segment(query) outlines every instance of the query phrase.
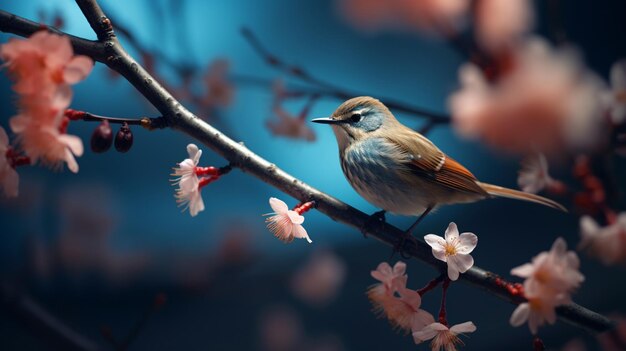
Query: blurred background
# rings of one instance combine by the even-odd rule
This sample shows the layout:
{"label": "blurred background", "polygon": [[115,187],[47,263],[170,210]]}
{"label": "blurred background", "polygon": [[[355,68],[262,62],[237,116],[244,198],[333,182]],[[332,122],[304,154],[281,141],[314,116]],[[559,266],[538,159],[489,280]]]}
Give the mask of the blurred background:
{"label": "blurred background", "polygon": [[[427,345],[415,346],[411,337],[394,331],[384,319],[376,318],[364,292],[374,282],[369,273],[382,261],[396,262],[398,255],[390,260],[391,249],[314,211],[306,214],[305,226],[314,243],[299,240],[285,246],[267,231],[262,214],[270,212],[268,197],[279,197],[293,207],[298,201],[237,170],[202,189],[206,210],[193,218],[178,209],[170,179],[171,168],[188,156],[184,147],[194,140],[174,130],[146,131],[135,127],[133,148],[127,153],[95,154],[88,150],[79,160],[79,174],[36,167],[20,168],[20,197],[0,200],[0,277],[5,297],[0,315],[0,350],[47,350],[59,346],[15,310],[19,298],[29,298],[68,326],[105,349],[154,350],[307,350],[428,349]],[[447,98],[458,86],[458,67],[468,59],[444,39],[408,31],[365,31],[353,26],[339,8],[340,1],[289,0],[245,1],[101,0],[101,5],[116,24],[128,31],[139,45],[130,45],[128,36],[120,35],[121,41],[135,57],[154,61],[154,72],[183,98],[188,97],[190,108],[246,146],[300,179],[368,213],[378,211],[354,192],[341,172],[335,138],[328,126],[308,125],[314,137],[295,139],[274,135],[267,121],[276,118],[276,80],[295,91],[307,85],[270,67],[241,33],[245,26],[279,59],[306,69],[312,76],[359,94],[387,97],[447,115]],[[477,265],[511,279],[507,272],[549,247],[557,236],[563,236],[573,248],[579,242],[578,216],[509,200],[492,200],[474,204],[446,207],[427,217],[418,229],[419,237],[432,232],[441,236],[450,221],[479,236],[480,242],[473,255]],[[570,43],[581,49],[586,65],[606,80],[611,64],[626,55],[626,3],[620,0],[598,2],[560,1],[560,15]],[[531,350],[531,338],[527,327],[513,328],[508,322],[513,306],[462,282],[450,286],[447,317],[452,324],[473,320],[479,330],[466,339],[463,350]],[[72,108],[109,116],[154,117],[159,114],[125,81],[98,63],[90,77],[75,87]],[[480,180],[515,188],[520,160],[458,137],[448,125],[433,127],[427,135],[443,150],[468,167]],[[599,313],[626,313],[624,266],[607,267],[582,255],[581,271],[587,279],[573,300]],[[68,1],[5,1],[0,9],[43,23],[61,25],[64,30],[80,37],[95,38],[75,3]],[[562,322],[539,331],[548,348],[557,350],[574,338],[582,338],[590,351],[597,349],[594,336]],[[208,104],[185,95],[197,91],[201,96],[218,63],[228,77],[226,103]],[[16,114],[11,83],[5,73],[0,75],[0,125],[8,129],[8,119]],[[439,273],[417,261],[408,261],[409,287],[420,288]],[[305,119],[327,116],[343,101],[323,95],[312,102]],[[536,32],[550,39],[549,1],[536,1]],[[72,122],[68,132],[80,136],[87,147],[96,123]],[[294,97],[280,106],[296,116],[311,101]],[[423,307],[435,314],[439,307],[440,289],[425,296]],[[225,161],[205,148],[201,161],[202,166],[224,166]],[[394,112],[403,123],[420,129],[425,120],[403,112]],[[617,196],[623,200],[624,159],[617,163]],[[408,227],[414,219],[387,215],[387,221],[401,228]],[[552,172],[564,179],[571,179],[571,169],[557,166]],[[1,33],[0,44],[14,36]]]}

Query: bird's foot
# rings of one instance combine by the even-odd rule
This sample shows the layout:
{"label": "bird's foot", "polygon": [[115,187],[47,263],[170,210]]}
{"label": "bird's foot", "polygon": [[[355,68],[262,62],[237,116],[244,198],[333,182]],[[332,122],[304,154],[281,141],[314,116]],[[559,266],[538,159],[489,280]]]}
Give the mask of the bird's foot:
{"label": "bird's foot", "polygon": [[417,246],[417,239],[412,235],[411,231],[405,231],[401,237],[399,237],[397,243],[393,246],[392,253],[390,259],[394,257],[396,253],[400,254],[401,258],[405,259],[409,259],[412,257],[407,251],[407,243],[410,246]]}
{"label": "bird's foot", "polygon": [[363,233],[364,238],[367,238],[367,230],[371,228],[381,229],[384,225],[386,223],[385,210],[381,210],[369,216],[368,220],[365,223],[361,229],[362,235]]}

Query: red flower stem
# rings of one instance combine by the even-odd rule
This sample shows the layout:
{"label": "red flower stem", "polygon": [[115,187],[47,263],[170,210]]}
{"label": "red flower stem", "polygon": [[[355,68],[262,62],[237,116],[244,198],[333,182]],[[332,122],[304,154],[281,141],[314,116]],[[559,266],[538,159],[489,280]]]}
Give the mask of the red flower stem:
{"label": "red flower stem", "polygon": [[300,215],[301,215],[304,213],[305,213],[315,206],[315,202],[314,201],[310,201],[308,202],[300,203],[294,207],[293,211],[294,211]]}
{"label": "red flower stem", "polygon": [[215,167],[209,166],[211,167],[196,167],[195,170],[195,174],[198,176],[218,176],[219,174],[219,169]]}
{"label": "red flower stem", "polygon": [[537,336],[535,336],[533,340],[533,350],[536,351],[543,351],[545,350],[545,346],[542,340]]}
{"label": "red flower stem", "polygon": [[441,303],[438,320],[442,325],[448,326],[446,315],[446,298],[448,289],[451,281],[448,277],[445,277],[443,282],[442,289],[442,298]]}
{"label": "red flower stem", "polygon": [[423,288],[417,290],[417,293],[421,296],[422,296],[429,291],[433,290],[436,287],[444,280],[445,275],[441,274],[436,278],[427,283]]}
{"label": "red flower stem", "polygon": [[8,161],[10,166],[15,169],[16,167],[21,166],[29,165],[31,164],[31,160],[28,156],[24,156],[17,153],[16,153],[14,149],[10,148],[6,151],[5,156]]}
{"label": "red flower stem", "polygon": [[70,109],[65,110],[65,116],[74,121],[78,120],[87,121],[94,121],[101,122],[105,120],[111,123],[121,124],[126,123],[129,125],[139,125],[150,130],[167,128],[168,126],[166,119],[162,117],[151,118],[147,117],[137,118],[130,118],[112,117],[96,115],[88,112]]}

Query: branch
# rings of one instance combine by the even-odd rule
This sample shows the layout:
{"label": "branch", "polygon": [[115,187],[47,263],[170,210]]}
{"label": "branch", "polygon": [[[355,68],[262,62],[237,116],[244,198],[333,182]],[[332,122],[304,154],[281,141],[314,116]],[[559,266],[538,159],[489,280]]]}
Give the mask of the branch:
{"label": "branch", "polygon": [[[324,95],[332,96],[341,100],[346,100],[357,96],[366,95],[366,94],[346,90],[338,87],[333,84],[326,82],[314,77],[301,67],[290,65],[281,60],[276,56],[272,54],[263,46],[258,38],[247,28],[242,28],[242,34],[256,52],[262,58],[271,66],[285,73],[322,89]],[[413,115],[426,118],[430,124],[445,124],[450,122],[449,116],[433,112],[422,108],[411,106],[387,97],[381,97],[380,100],[390,109],[404,112]]]}
{"label": "branch", "polygon": [[[134,60],[124,50],[111,30],[105,30],[102,25],[107,19],[95,0],[75,0],[100,38],[104,38],[102,42],[107,51],[107,59],[102,62],[122,75],[145,97],[158,109],[171,127],[179,130],[198,140],[230,162],[230,164],[303,202],[315,200],[318,210],[333,219],[359,230],[362,230],[377,240],[390,246],[397,245],[405,232],[386,223],[370,225],[369,216],[341,201],[312,187],[282,170],[275,165],[257,155],[243,145],[231,139],[189,111],[177,101]],[[606,317],[575,304],[570,304],[556,309],[560,319],[579,327],[595,332],[603,332],[614,328],[614,324]],[[502,284],[502,280],[495,274],[475,266],[459,277],[465,281],[478,287],[512,304],[518,304],[525,301],[523,297],[517,294],[513,294]],[[446,272],[445,264],[432,256],[430,247],[421,241],[407,241],[405,252],[416,259],[432,266],[441,272]]]}
{"label": "branch", "polygon": [[32,330],[45,337],[49,346],[53,345],[54,349],[65,350],[96,351],[101,349],[97,344],[79,334],[68,326],[64,324],[29,297],[20,293],[13,287],[3,282],[0,286],[0,307],[13,315]]}

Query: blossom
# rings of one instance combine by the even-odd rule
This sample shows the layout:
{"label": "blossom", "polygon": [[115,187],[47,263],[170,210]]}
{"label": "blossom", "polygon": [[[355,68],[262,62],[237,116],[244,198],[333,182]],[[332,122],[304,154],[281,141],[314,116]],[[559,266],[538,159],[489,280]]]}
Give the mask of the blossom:
{"label": "blossom", "polygon": [[39,161],[54,168],[58,167],[65,161],[72,172],[78,172],[78,164],[73,156],[81,156],[83,152],[83,143],[78,137],[66,135],[67,120],[64,116],[64,112],[71,102],[72,92],[70,85],[84,79],[91,71],[94,61],[85,56],[74,56],[69,38],[44,31],[39,31],[26,40],[13,39],[0,47],[0,58],[7,61],[5,65],[15,82],[13,88],[19,95],[18,105],[19,113],[10,120],[11,129],[17,136],[18,145],[33,162]]}
{"label": "blossom", "polygon": [[350,22],[359,28],[368,29],[396,28],[405,29],[414,29],[432,32],[441,32],[447,34],[459,28],[469,8],[469,0],[342,0],[341,5],[342,11]]}
{"label": "blossom", "polygon": [[548,163],[544,154],[540,153],[535,153],[525,158],[522,162],[522,168],[519,172],[518,179],[518,185],[524,192],[537,193],[547,188],[560,184],[549,175],[548,168]]}
{"label": "blossom", "polygon": [[615,222],[604,227],[600,227],[590,216],[583,216],[580,221],[580,229],[581,241],[578,248],[585,249],[591,255],[597,257],[604,265],[610,265],[626,261],[626,212],[622,212],[617,218]]}
{"label": "blossom", "polygon": [[11,160],[7,156],[7,154],[11,148],[9,144],[9,139],[4,129],[0,126],[0,181],[4,194],[8,197],[17,197],[18,193],[19,177],[16,171],[11,164]]}
{"label": "blossom", "polygon": [[431,348],[432,351],[441,350],[445,349],[447,351],[456,351],[456,346],[463,343],[457,335],[474,332],[477,328],[471,321],[455,325],[450,328],[443,324],[435,322],[427,326],[423,329],[413,333],[414,340],[416,344],[432,339]]}
{"label": "blossom", "polygon": [[605,88],[600,78],[586,70],[571,50],[556,50],[540,39],[529,39],[512,51],[506,69],[490,83],[478,67],[472,64],[466,64],[460,70],[461,89],[449,98],[455,131],[466,138],[479,139],[500,150],[511,152],[525,153],[538,150],[543,152],[556,153],[564,149],[582,150],[592,148],[603,142],[607,127],[602,115],[603,106],[601,97]]}
{"label": "blossom", "polygon": [[302,114],[297,116],[291,114],[280,106],[275,106],[273,109],[274,113],[277,118],[268,120],[265,124],[274,136],[283,136],[294,139],[302,139],[311,142],[316,140],[316,136],[314,132],[307,123],[306,114]]}
{"label": "blossom", "polygon": [[302,238],[306,239],[308,243],[313,243],[312,242],[302,224],[304,221],[304,216],[303,216],[294,210],[290,210],[284,202],[276,198],[273,197],[268,200],[274,212],[267,215],[273,215],[266,219],[267,227],[277,238],[286,243],[290,242],[295,238]]}
{"label": "blossom", "polygon": [[477,40],[483,48],[492,51],[501,51],[510,47],[520,40],[521,37],[531,29],[533,22],[533,12],[531,0],[510,0],[506,1],[494,0],[481,0],[476,2],[474,10],[474,17]]}
{"label": "blossom", "polygon": [[434,322],[434,317],[429,313],[419,308],[421,304],[421,296],[416,291],[406,288],[407,277],[405,273],[406,264],[402,262],[397,262],[392,269],[388,263],[384,262],[377,267],[377,270],[371,272],[371,276],[381,282],[373,286],[367,292],[368,297],[374,307],[374,311],[377,315],[384,316],[388,319],[393,326],[406,331],[411,330],[413,331],[420,330],[427,325]]}
{"label": "blossom", "polygon": [[228,81],[229,61],[225,59],[217,59],[209,64],[207,71],[203,78],[207,91],[205,96],[202,101],[203,105],[214,107],[225,107],[231,104],[232,100],[233,100],[234,90],[232,83]]}
{"label": "blossom", "polygon": [[549,252],[542,252],[533,258],[532,262],[517,267],[511,270],[511,274],[521,277],[526,278],[523,285],[525,297],[529,301],[519,305],[511,316],[510,323],[514,326],[518,326],[528,321],[531,332],[536,335],[538,327],[546,322],[553,324],[556,320],[555,307],[571,302],[571,293],[584,281],[584,277],[579,271],[580,262],[575,252],[567,250],[567,244],[563,238],[557,238]]}
{"label": "blossom", "polygon": [[178,185],[175,196],[180,206],[184,206],[183,210],[188,208],[191,216],[196,216],[197,214],[205,209],[201,193],[200,181],[196,173],[196,168],[203,151],[194,144],[187,145],[187,150],[189,157],[178,164],[174,169],[172,176],[176,177],[173,181],[173,185]]}
{"label": "blossom", "polygon": [[454,281],[458,279],[460,273],[464,273],[473,266],[474,260],[470,254],[477,245],[478,238],[475,234],[467,232],[460,235],[457,227],[455,223],[451,222],[445,232],[445,239],[433,234],[427,234],[424,238],[427,244],[431,246],[433,255],[438,259],[447,263],[448,269],[448,275],[449,279]]}
{"label": "blossom", "polygon": [[609,97],[610,103],[610,107],[609,112],[613,123],[618,124],[623,123],[626,118],[626,59],[621,59],[612,65],[610,73],[610,81],[612,90]]}
{"label": "blossom", "polygon": [[292,292],[303,300],[311,304],[319,306],[328,303],[336,297],[346,277],[346,265],[337,255],[330,251],[325,250],[313,252],[305,265],[296,272],[291,282]]}

